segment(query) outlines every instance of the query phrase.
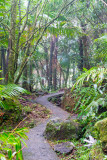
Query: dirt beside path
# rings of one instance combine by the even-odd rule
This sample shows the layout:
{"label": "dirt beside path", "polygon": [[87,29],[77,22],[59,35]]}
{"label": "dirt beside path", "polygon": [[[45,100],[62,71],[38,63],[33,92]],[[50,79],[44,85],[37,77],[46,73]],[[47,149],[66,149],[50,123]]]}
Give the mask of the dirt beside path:
{"label": "dirt beside path", "polygon": [[[24,148],[23,152],[24,160],[59,160],[59,159],[56,154],[52,149],[43,136],[44,131],[47,123],[50,119],[48,119],[48,120],[34,128],[30,130],[30,132],[28,134],[29,139],[30,140],[26,141],[28,148]],[[69,114],[69,113],[56,106],[48,101],[48,98],[54,96],[65,93],[63,92],[59,92],[57,93],[51,94],[37,98],[35,102],[40,104],[44,106],[52,111],[52,115],[51,118],[53,118],[57,117],[63,120],[68,118]]]}

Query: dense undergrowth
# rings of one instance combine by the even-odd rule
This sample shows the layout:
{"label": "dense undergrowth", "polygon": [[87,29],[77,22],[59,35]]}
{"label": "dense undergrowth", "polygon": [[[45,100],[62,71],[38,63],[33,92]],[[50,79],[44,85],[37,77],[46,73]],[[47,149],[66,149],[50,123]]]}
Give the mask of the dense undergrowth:
{"label": "dense undergrowth", "polygon": [[[106,153],[107,153],[105,148],[105,150],[101,149],[103,148],[103,144],[100,138],[99,139],[99,134],[97,130],[96,129],[95,125],[97,121],[102,120],[107,117],[107,82],[107,69],[103,67],[100,67],[96,68],[92,68],[89,70],[85,70],[85,72],[79,76],[76,82],[71,89],[66,90],[64,95],[61,99],[61,97],[56,97],[50,98],[51,102],[55,103],[59,106],[70,112],[73,115],[78,114],[77,120],[80,124],[82,129],[81,132],[80,138],[77,142],[77,140],[68,140],[74,143],[75,147],[74,151],[69,155],[59,155],[59,157],[63,160],[71,160],[75,159],[80,160],[91,160],[89,159],[96,160],[106,160],[107,158]],[[57,143],[65,142],[67,140],[62,140],[64,141],[60,141],[48,142],[53,146]],[[91,142],[89,138],[91,135],[97,141]],[[85,139],[88,143],[84,142]],[[62,98],[62,102],[61,104],[61,100]]]}
{"label": "dense undergrowth", "polygon": [[23,148],[27,147],[27,146],[24,140],[27,140],[28,138],[26,135],[26,134],[29,130],[29,128],[33,128],[35,126],[39,123],[48,118],[51,112],[44,107],[38,104],[32,102],[34,98],[35,100],[36,96],[32,94],[28,95],[29,92],[22,88],[18,86],[13,84],[8,84],[10,85],[1,85],[0,88],[0,159],[3,160],[23,160],[23,156],[22,152]]}
{"label": "dense undergrowth", "polygon": [[[1,160],[5,160],[7,159],[11,160],[15,158],[16,160],[23,159],[22,150],[21,141],[26,147],[26,144],[23,139],[27,139],[26,132],[28,132],[28,129],[26,128],[18,128],[18,126],[12,130],[8,131],[9,130],[2,130],[2,132],[0,134],[0,158]],[[4,119],[8,119],[9,113],[12,113],[18,116],[14,117],[14,121],[18,121],[20,118],[20,116],[19,116],[21,112],[21,106],[17,99],[20,94],[22,93],[26,93],[28,92],[24,89],[14,84],[10,84],[6,85],[0,85],[0,123],[2,123]]]}
{"label": "dense undergrowth", "polygon": [[[80,125],[81,123],[82,128],[81,139],[80,137],[81,142],[77,141],[79,142],[79,146],[77,143],[76,148],[79,148],[74,152],[76,153],[70,158],[72,159],[76,159],[81,160],[85,159],[86,160],[92,159],[97,160],[102,160],[107,159],[106,155],[106,151],[105,154],[102,149],[102,142],[99,138],[99,134],[96,129],[95,127],[95,123],[100,120],[102,120],[107,117],[107,73],[107,69],[103,67],[99,67],[97,68],[92,68],[89,70],[87,70],[82,74],[78,78],[76,82],[72,88],[71,91],[67,91],[63,98],[63,104],[65,105],[64,107],[65,109],[70,111],[71,113],[72,111],[77,114],[78,114],[78,118]],[[98,139],[97,140],[96,144],[92,144],[89,148],[85,147],[84,148],[85,142],[83,141],[86,137],[87,139],[90,135],[96,139]],[[67,160],[67,157],[62,158]],[[77,156],[74,158],[74,155]],[[69,160],[69,155],[68,158]]]}
{"label": "dense undergrowth", "polygon": [[71,91],[72,92],[75,99],[76,104],[73,110],[77,112],[80,118],[81,117],[82,117],[81,121],[82,125],[84,123],[86,127],[87,125],[87,124],[91,126],[92,125],[97,121],[106,117],[107,117],[107,82],[107,69],[102,67],[98,67],[100,68],[92,68],[84,73],[78,78],[76,83],[74,85]]}

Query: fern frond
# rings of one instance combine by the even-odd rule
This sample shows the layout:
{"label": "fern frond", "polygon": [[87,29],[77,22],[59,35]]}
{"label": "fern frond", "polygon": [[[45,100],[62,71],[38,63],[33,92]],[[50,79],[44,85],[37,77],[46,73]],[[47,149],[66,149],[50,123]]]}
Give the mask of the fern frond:
{"label": "fern frond", "polygon": [[[14,84],[7,84],[9,85],[1,86],[0,89],[0,107],[5,109],[9,109],[10,108],[7,103],[6,100],[9,101],[7,100],[11,100],[11,101],[15,98],[19,96],[19,95],[24,93],[28,94],[30,93],[26,90]],[[11,105],[12,107],[12,104]]]}
{"label": "fern frond", "polygon": [[88,82],[90,78],[92,81],[92,82],[97,83],[98,83],[98,84],[102,82],[104,78],[107,78],[105,76],[107,72],[107,69],[103,67],[98,67],[100,68],[94,67],[92,67],[92,68],[79,76],[76,82],[73,86],[71,90],[71,91],[77,87],[75,86],[77,86],[81,87],[86,80]]}
{"label": "fern frond", "polygon": [[106,107],[107,106],[107,102],[106,102],[105,98],[99,98],[98,100],[94,101],[93,101],[86,107],[85,111],[87,111],[88,115],[87,113],[88,116],[92,114],[93,113],[97,113],[98,112],[98,108],[99,106]]}
{"label": "fern frond", "polygon": [[12,98],[10,97],[15,97],[22,93],[22,94],[25,93],[30,93],[28,91],[14,84],[9,84],[3,87],[5,88],[2,90],[2,94],[0,93],[3,97],[4,95],[4,98],[10,98],[8,97]]}

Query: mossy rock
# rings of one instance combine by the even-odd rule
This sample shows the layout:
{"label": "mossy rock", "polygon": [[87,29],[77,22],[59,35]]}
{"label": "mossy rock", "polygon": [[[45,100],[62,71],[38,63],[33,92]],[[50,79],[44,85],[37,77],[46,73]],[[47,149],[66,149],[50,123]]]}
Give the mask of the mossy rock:
{"label": "mossy rock", "polygon": [[50,120],[47,125],[45,130],[45,134],[44,134],[47,139],[55,139],[59,140],[66,139],[78,139],[79,137],[80,126],[79,123],[78,123],[73,120],[71,120],[61,121],[60,118],[58,122],[58,120],[56,121]]}
{"label": "mossy rock", "polygon": [[100,145],[99,144],[95,144],[91,149],[90,154],[90,159],[95,160],[104,160],[105,155],[104,154]]}
{"label": "mossy rock", "polygon": [[62,139],[78,139],[79,137],[79,132],[80,130],[79,123],[78,123],[73,120],[68,120],[63,122],[62,121],[60,128],[59,132],[58,130],[59,134],[59,138]]}
{"label": "mossy rock", "polygon": [[95,127],[98,132],[98,134],[103,146],[103,149],[107,151],[107,118],[106,118],[102,120],[101,120],[97,122],[96,121]]}
{"label": "mossy rock", "polygon": [[56,118],[52,119],[48,122],[46,127],[45,132],[44,134],[47,139],[56,139],[57,135],[57,132],[60,127],[59,125],[61,121],[59,118]]}
{"label": "mossy rock", "polygon": [[107,142],[107,118],[106,118],[102,120],[101,120],[97,122],[96,122],[95,126],[98,132],[99,132],[100,140],[103,142]]}

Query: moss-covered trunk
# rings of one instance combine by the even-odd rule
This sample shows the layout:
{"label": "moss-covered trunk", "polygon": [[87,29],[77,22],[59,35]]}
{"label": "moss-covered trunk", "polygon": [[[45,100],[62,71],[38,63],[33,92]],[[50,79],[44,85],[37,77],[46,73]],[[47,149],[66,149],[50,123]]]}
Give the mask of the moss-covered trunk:
{"label": "moss-covered trunk", "polygon": [[10,26],[11,30],[10,28],[9,41],[9,46],[8,51],[9,49],[9,54],[8,69],[8,83],[14,83],[14,79],[15,67],[15,53],[16,43],[15,45],[16,39],[15,35],[16,27],[16,21],[17,7],[17,0],[12,0],[11,5],[12,6],[11,9],[11,28]]}

